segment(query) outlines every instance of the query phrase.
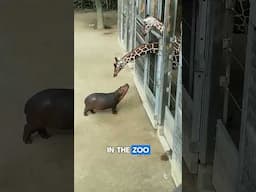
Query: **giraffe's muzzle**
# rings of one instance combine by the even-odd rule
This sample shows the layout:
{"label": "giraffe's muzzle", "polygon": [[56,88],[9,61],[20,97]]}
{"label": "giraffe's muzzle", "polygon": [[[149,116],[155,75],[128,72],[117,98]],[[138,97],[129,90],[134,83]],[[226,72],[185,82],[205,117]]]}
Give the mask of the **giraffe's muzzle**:
{"label": "giraffe's muzzle", "polygon": [[118,74],[122,69],[122,67],[120,66],[116,66],[118,65],[114,64],[114,70],[113,77],[116,77]]}

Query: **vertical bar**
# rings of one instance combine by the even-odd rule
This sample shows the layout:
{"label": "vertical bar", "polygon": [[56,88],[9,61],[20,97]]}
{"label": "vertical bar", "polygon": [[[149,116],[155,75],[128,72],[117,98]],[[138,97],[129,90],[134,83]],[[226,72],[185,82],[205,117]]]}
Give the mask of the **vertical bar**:
{"label": "vertical bar", "polygon": [[[193,152],[199,153],[199,158],[202,164],[205,158],[204,157],[206,151],[202,148],[206,146],[207,134],[207,126],[202,125],[202,121],[206,122],[207,118],[208,118],[207,113],[207,109],[209,105],[209,101],[208,100],[209,96],[207,94],[209,90],[209,76],[207,79],[206,74],[205,68],[210,65],[210,59],[206,57],[206,53],[210,47],[208,49],[209,43],[206,47],[206,40],[209,27],[205,24],[209,21],[209,11],[211,11],[209,7],[209,0],[200,0],[199,3],[199,15],[197,19],[197,31],[199,32],[196,38],[196,50],[195,55],[197,62],[195,62],[194,79],[193,102],[192,123],[191,142],[195,144],[195,148]],[[202,113],[204,109],[205,114]],[[200,157],[202,155],[202,160]],[[208,62],[207,64],[206,59]],[[201,116],[204,115],[204,117]],[[209,71],[209,66],[208,69]]]}
{"label": "vertical bar", "polygon": [[[230,54],[231,51],[230,44],[226,44],[230,38],[231,41],[233,21],[232,17],[233,15],[231,8],[232,8],[232,3],[231,5],[230,0],[226,0],[225,2],[226,10],[225,8],[224,19],[224,24],[225,30],[224,28],[224,33],[223,45],[227,47],[223,47],[224,58],[224,62],[226,65],[226,72],[225,76],[227,81],[224,90],[225,90],[224,95],[223,117],[223,121],[225,125],[227,123],[229,96],[229,87],[228,87],[230,76],[231,61]],[[226,45],[224,45],[225,42]]]}
{"label": "vertical bar", "polygon": [[153,115],[157,116],[157,124],[161,124],[162,115],[161,110],[162,112],[162,103],[163,97],[162,99],[163,91],[163,86],[164,78],[163,80],[164,72],[164,62],[162,62],[163,60],[163,54],[162,52],[163,42],[161,38],[159,41],[159,50],[157,56],[157,62],[156,79],[156,85],[155,108],[155,114]]}
{"label": "vertical bar", "polygon": [[195,48],[194,44],[195,46],[196,36],[195,37],[196,29],[196,17],[195,17],[197,9],[197,3],[198,3],[197,1],[193,1],[193,12],[192,14],[194,15],[192,19],[192,24],[191,31],[193,35],[191,35],[191,45],[190,58],[189,75],[190,78],[188,79],[190,80],[189,83],[189,90],[188,90],[190,95],[194,95],[192,94],[193,92],[193,83],[194,75],[193,77],[194,69],[194,64],[195,52]]}
{"label": "vertical bar", "polygon": [[[247,170],[255,168],[255,161],[252,161],[252,158],[255,157],[255,153],[251,152],[248,148],[255,149],[255,143],[249,141],[249,136],[253,137],[251,133],[255,131],[255,116],[255,109],[253,103],[255,92],[255,81],[256,83],[255,76],[255,64],[256,52],[255,48],[256,38],[256,2],[251,0],[250,8],[250,12],[248,28],[247,47],[246,54],[245,77],[244,81],[243,100],[243,106],[241,123],[240,138],[240,143],[239,156],[240,162],[238,176],[239,174],[239,181],[237,185],[238,192],[245,192],[249,189],[252,189],[252,185],[255,184],[255,178],[256,177],[252,178],[252,174],[248,175]],[[248,164],[248,158],[249,154],[251,158],[251,164]],[[248,178],[250,179],[248,182]]]}
{"label": "vertical bar", "polygon": [[151,0],[145,0],[146,2],[147,7],[146,8],[146,13],[144,14],[148,14],[151,15],[152,14],[151,11],[150,7],[151,5]]}
{"label": "vertical bar", "polygon": [[162,10],[163,12],[162,8],[163,0],[159,0],[157,1],[158,3],[158,18],[161,18],[162,14]]}
{"label": "vertical bar", "polygon": [[116,3],[118,4],[117,8],[118,6],[117,11],[118,17],[117,22],[118,30],[118,34],[119,42],[121,42],[121,0]]}

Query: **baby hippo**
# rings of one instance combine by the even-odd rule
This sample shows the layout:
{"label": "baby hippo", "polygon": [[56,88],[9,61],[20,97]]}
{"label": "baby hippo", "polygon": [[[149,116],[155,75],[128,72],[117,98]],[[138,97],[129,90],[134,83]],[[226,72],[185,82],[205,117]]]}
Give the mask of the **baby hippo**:
{"label": "baby hippo", "polygon": [[74,89],[46,89],[35,94],[26,102],[24,112],[26,116],[26,123],[24,127],[23,137],[23,141],[27,144],[32,143],[31,135],[37,131],[41,137],[45,138],[49,138],[50,136],[48,132],[50,130],[71,130],[71,134],[73,132],[74,124]]}
{"label": "baby hippo", "polygon": [[102,110],[111,108],[113,114],[117,114],[116,105],[122,100],[126,94],[129,88],[129,86],[126,82],[126,84],[120,87],[115,91],[111,93],[93,93],[86,97],[84,102],[85,104],[84,115],[86,116],[88,115],[87,112],[90,111],[95,114],[95,110]]}

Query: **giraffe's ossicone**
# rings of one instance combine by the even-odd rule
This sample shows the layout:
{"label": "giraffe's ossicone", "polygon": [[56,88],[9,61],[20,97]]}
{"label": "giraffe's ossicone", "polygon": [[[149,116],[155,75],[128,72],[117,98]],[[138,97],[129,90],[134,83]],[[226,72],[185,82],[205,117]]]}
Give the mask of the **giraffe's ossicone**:
{"label": "giraffe's ossicone", "polygon": [[139,57],[147,54],[152,53],[154,54],[157,53],[159,47],[158,42],[152,42],[154,43],[144,44],[143,44],[135,48],[131,51],[126,54],[121,58],[120,59],[116,57],[115,56],[114,67],[114,72],[113,76],[116,77],[120,71],[124,68],[126,64],[132,61],[133,61]]}

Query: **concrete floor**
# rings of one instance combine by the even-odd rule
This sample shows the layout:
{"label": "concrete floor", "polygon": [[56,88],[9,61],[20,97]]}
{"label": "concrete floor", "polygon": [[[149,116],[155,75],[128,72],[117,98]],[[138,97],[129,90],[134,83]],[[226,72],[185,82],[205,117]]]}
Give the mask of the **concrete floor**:
{"label": "concrete floor", "polygon": [[[123,53],[117,40],[116,17],[115,12],[109,12],[105,14],[105,23],[113,28],[112,29],[100,30],[95,30],[92,26],[95,22],[95,13],[75,13],[75,108],[75,192],[98,192],[102,191],[107,192],[169,192],[174,191],[174,184],[170,175],[170,164],[160,160],[160,155],[164,152],[157,137],[157,133],[153,129],[143,107],[133,81],[132,73],[129,68],[123,69],[117,78],[113,78],[113,64],[114,56],[122,56]],[[89,94],[95,92],[111,92],[126,83],[129,83],[130,89],[125,97],[118,106],[118,115],[113,115],[110,111],[98,112],[94,114],[89,113],[87,117],[83,116],[84,102],[84,98]],[[106,146],[128,146],[135,143],[140,144],[146,143],[151,145],[153,155],[144,157],[134,157],[128,154],[110,154],[106,152]]]}

